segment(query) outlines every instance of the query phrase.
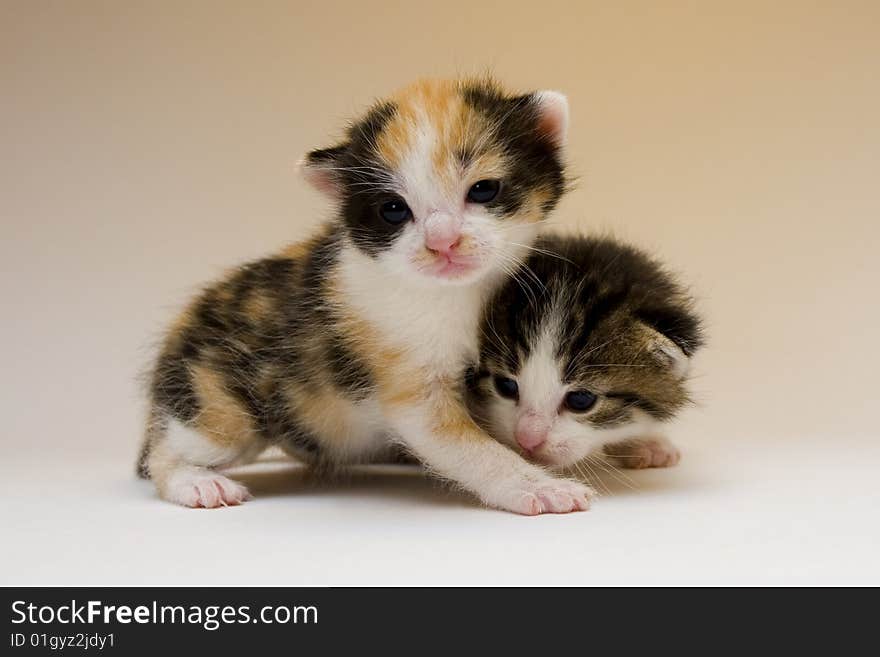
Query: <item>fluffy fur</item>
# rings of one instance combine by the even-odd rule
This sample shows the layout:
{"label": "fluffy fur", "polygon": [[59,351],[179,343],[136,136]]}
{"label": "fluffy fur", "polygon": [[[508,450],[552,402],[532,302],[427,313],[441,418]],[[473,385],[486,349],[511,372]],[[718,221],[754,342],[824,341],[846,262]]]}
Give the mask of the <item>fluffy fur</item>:
{"label": "fluffy fur", "polygon": [[478,326],[485,301],[525,257],[543,220],[565,190],[561,151],[567,127],[566,98],[554,91],[511,96],[489,80],[420,81],[373,107],[337,145],[308,153],[301,166],[304,177],[338,206],[338,214],[310,240],[243,267],[208,288],[194,300],[169,330],[152,376],[150,422],[139,468],[153,479],[162,498],[188,506],[215,507],[245,501],[248,491],[215,470],[252,457],[271,443],[314,463],[334,465],[383,459],[400,444],[435,473],[475,493],[485,504],[526,514],[586,509],[590,489],[580,484],[555,478],[495,441],[476,425],[466,409],[463,380],[467,364],[476,359]]}
{"label": "fluffy fur", "polygon": [[[532,460],[553,467],[572,466],[603,448],[624,467],[648,467],[672,465],[678,461],[678,451],[661,435],[662,423],[672,418],[688,401],[687,376],[692,355],[703,343],[701,323],[685,290],[659,264],[640,251],[610,239],[546,236],[537,241],[531,258],[490,300],[481,328],[481,361],[471,381],[469,402],[474,415],[494,437]],[[589,406],[585,409],[571,408],[571,402]]]}

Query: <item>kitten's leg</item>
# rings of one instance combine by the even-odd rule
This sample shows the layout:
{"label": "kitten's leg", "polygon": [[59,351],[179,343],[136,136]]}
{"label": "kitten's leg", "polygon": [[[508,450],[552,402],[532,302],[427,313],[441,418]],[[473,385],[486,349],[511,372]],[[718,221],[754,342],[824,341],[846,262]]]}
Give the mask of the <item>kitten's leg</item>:
{"label": "kitten's leg", "polygon": [[546,513],[562,513],[587,510],[591,499],[595,493],[590,487],[575,481],[554,477],[541,468],[526,461],[514,452],[491,438],[475,424],[456,395],[441,392],[424,402],[389,409],[389,415],[401,439],[423,462],[432,472],[457,483],[475,494],[487,505],[527,515]]}
{"label": "kitten's leg", "polygon": [[172,421],[168,432],[151,446],[147,460],[147,472],[156,485],[160,497],[171,502],[193,508],[212,508],[238,505],[249,499],[250,495],[245,486],[217,472],[214,468],[232,464],[247,459],[248,446],[237,444],[224,445],[191,427]]}
{"label": "kitten's leg", "polygon": [[[161,430],[148,428],[144,456],[146,474],[153,480],[161,497],[166,500],[189,507],[213,508],[240,504],[250,497],[244,486],[215,471],[214,468],[244,462],[256,456],[264,448],[264,442],[256,428],[252,417],[239,401],[229,393],[220,374],[204,366],[190,366],[192,392],[198,403],[197,413],[184,423],[164,418]],[[150,414],[152,423],[160,411],[154,407]]]}
{"label": "kitten's leg", "polygon": [[609,445],[604,448],[603,453],[621,468],[640,469],[658,467],[670,467],[676,465],[680,460],[680,451],[666,437],[658,436],[656,437],[630,439],[622,442]]}

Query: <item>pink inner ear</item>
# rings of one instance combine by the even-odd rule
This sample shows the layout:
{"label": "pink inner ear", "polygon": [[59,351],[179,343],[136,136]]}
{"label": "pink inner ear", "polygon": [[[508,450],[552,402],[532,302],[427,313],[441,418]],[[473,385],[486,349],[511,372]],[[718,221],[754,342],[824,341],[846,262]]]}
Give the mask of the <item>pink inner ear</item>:
{"label": "pink inner ear", "polygon": [[310,165],[307,159],[303,158],[297,163],[296,167],[297,171],[313,188],[326,195],[334,198],[338,196],[338,190],[336,178],[329,170],[318,165]]}
{"label": "pink inner ear", "polygon": [[548,138],[558,147],[564,146],[569,122],[569,112],[567,99],[564,94],[554,91],[542,91],[536,93],[540,111],[538,127],[539,132]]}
{"label": "pink inner ear", "polygon": [[688,373],[690,369],[690,358],[676,345],[669,339],[663,338],[663,340],[659,341],[656,347],[657,354],[668,360],[670,369],[674,375],[679,378],[684,378]]}

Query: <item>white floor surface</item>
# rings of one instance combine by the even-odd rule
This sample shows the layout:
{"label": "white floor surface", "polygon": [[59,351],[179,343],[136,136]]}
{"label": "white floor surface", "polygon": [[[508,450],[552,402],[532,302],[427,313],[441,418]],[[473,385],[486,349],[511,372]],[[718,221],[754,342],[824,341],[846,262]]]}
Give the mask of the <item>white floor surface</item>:
{"label": "white floor surface", "polygon": [[676,469],[627,472],[630,482],[605,475],[599,486],[607,490],[587,513],[527,518],[477,507],[468,497],[448,490],[407,467],[378,468],[337,483],[316,483],[290,462],[268,461],[240,471],[256,498],[242,507],[216,510],[186,510],[156,500],[150,484],[131,477],[131,464],[115,458],[48,457],[43,463],[8,461],[2,464],[4,504],[0,516],[5,537],[0,546],[4,584],[54,585],[284,585],[653,584],[879,584],[880,502],[875,476],[880,449],[874,439],[850,443],[846,450],[834,450],[824,441],[767,448],[745,442],[720,449],[717,443],[685,446],[685,458]]}

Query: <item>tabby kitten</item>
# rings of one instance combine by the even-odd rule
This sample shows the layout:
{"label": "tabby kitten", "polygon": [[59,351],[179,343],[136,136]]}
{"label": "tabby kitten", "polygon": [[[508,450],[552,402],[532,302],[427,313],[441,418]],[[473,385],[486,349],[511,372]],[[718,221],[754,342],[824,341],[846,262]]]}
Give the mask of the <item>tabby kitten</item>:
{"label": "tabby kitten", "polygon": [[340,144],[308,153],[301,165],[304,178],[338,204],[338,213],[312,239],[245,266],[205,289],[170,328],[152,374],[150,419],[141,460],[141,473],[152,478],[162,498],[193,508],[239,504],[249,497],[245,487],[215,469],[250,459],[271,443],[316,463],[336,465],[382,459],[399,444],[439,475],[476,494],[485,504],[521,513],[562,512],[587,508],[589,487],[554,477],[495,441],[475,424],[467,410],[463,384],[465,367],[477,357],[478,324],[485,301],[527,254],[542,222],[563,194],[565,182],[561,154],[568,122],[567,100],[556,91],[511,95],[489,80],[420,81],[377,105],[350,127]]}
{"label": "tabby kitten", "polygon": [[608,239],[544,236],[535,243],[535,250],[514,278],[497,291],[487,306],[481,329],[480,363],[470,381],[469,404],[473,414],[489,433],[533,462],[560,468],[572,466],[602,450],[622,466],[634,468],[668,466],[678,462],[679,452],[664,436],[662,423],[670,419],[688,402],[687,377],[691,358],[703,343],[701,323],[686,292],[658,263],[636,249]]}

